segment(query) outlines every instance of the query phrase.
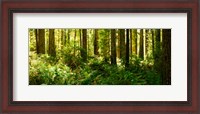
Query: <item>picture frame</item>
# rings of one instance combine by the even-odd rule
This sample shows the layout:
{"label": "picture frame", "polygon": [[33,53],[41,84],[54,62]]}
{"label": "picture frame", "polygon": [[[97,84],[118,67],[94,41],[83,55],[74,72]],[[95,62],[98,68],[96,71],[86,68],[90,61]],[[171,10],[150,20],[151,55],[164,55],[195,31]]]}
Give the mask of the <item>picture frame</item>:
{"label": "picture frame", "polygon": [[[138,113],[144,114],[155,113],[175,113],[184,114],[188,113],[196,114],[200,113],[199,106],[200,101],[199,94],[199,68],[198,64],[199,60],[199,39],[198,41],[199,35],[199,4],[200,4],[198,0],[154,0],[144,0],[140,1],[136,0],[127,0],[123,1],[119,0],[113,1],[112,0],[104,1],[79,0],[75,2],[76,1],[68,0],[69,1],[55,0],[31,1],[21,0],[17,1],[13,0],[1,1],[2,6],[1,23],[1,54],[0,58],[1,62],[1,106],[1,112],[5,113],[10,112],[14,113],[21,112],[28,112],[61,113],[63,112],[68,113]],[[66,13],[71,13],[134,13],[187,13],[187,19],[188,24],[187,33],[188,45],[187,49],[188,55],[188,62],[187,87],[187,101],[13,101],[13,74],[13,58],[15,58],[13,55],[13,13]]]}

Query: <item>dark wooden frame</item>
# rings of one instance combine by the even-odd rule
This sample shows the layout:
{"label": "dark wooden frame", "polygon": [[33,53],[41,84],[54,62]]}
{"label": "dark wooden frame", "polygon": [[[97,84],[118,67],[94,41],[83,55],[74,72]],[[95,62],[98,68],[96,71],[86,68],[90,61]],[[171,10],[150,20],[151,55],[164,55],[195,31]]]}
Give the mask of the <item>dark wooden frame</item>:
{"label": "dark wooden frame", "polygon": [[[6,0],[1,2],[2,6],[1,19],[1,29],[0,50],[1,54],[0,58],[1,62],[0,66],[1,72],[0,71],[1,81],[1,112],[41,112],[45,113],[52,112],[56,113],[60,112],[77,113],[137,113],[146,114],[157,113],[162,114],[162,113],[195,114],[199,114],[200,112],[199,105],[200,101],[199,94],[200,88],[199,84],[198,63],[198,57],[199,51],[198,47],[199,29],[198,27],[199,23],[199,0],[132,0],[118,0],[114,1],[110,0],[80,0],[76,1],[70,0],[62,1],[64,0],[38,0],[34,1],[22,0],[14,1],[16,0]],[[13,96],[12,90],[13,86],[12,81],[13,83],[12,76],[14,75],[12,69],[13,50],[12,41],[12,35],[13,30],[12,25],[12,15],[17,12],[21,13],[26,12],[30,13],[35,12],[39,13],[42,12],[53,12],[57,13],[62,12],[73,12],[88,13],[95,12],[93,13],[104,12],[119,12],[123,13],[130,12],[128,13],[135,12],[142,13],[140,12],[153,13],[160,12],[164,13],[171,12],[175,13],[178,12],[184,12],[188,14],[188,72],[188,101],[184,102],[168,101],[170,102],[149,102],[145,101],[137,102],[119,102],[117,101],[113,102],[103,101],[99,102],[95,101],[91,102],[87,101],[83,102],[72,102],[41,102],[43,101],[33,102],[28,101],[26,102],[17,102],[12,100]]]}

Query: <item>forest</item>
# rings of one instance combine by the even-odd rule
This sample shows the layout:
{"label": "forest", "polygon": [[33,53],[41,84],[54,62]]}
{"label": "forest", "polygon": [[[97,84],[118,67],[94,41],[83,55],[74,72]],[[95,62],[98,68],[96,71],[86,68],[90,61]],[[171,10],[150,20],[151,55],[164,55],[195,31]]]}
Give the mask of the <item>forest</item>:
{"label": "forest", "polygon": [[29,85],[171,85],[171,29],[147,29],[143,28],[137,29],[132,28],[124,29],[108,29],[98,28],[92,29],[62,28],[58,29],[50,28],[31,28],[28,30],[29,34]]}

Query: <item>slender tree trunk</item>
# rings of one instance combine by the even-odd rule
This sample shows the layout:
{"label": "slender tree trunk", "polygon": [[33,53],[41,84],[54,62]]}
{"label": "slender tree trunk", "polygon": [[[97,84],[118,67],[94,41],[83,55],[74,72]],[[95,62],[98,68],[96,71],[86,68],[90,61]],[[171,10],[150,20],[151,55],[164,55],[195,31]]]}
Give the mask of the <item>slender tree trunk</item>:
{"label": "slender tree trunk", "polygon": [[61,48],[61,42],[62,44],[61,37],[62,37],[61,33],[61,29],[55,29],[57,30],[56,35],[57,37],[58,35],[57,41],[57,45],[56,45],[58,50],[62,49]]}
{"label": "slender tree trunk", "polygon": [[64,43],[63,44],[64,36],[63,38],[64,32],[63,28],[62,30],[61,28],[61,47],[62,47]]}
{"label": "slender tree trunk", "polygon": [[167,85],[171,85],[171,29],[163,29],[163,36],[162,49],[162,53],[161,57],[162,65],[160,66],[161,68],[162,80],[162,84]]}
{"label": "slender tree trunk", "polygon": [[[90,34],[92,37],[93,32],[93,29],[88,29],[89,34],[87,34],[87,55],[88,57],[91,53],[91,49],[92,50],[90,46],[90,41],[91,43],[90,39],[91,41]],[[93,52],[92,53],[93,55]]]}
{"label": "slender tree trunk", "polygon": [[[78,47],[82,48],[83,47],[82,44],[82,29],[79,29],[80,42],[80,46]],[[81,51],[80,49],[80,53],[81,55]]]}
{"label": "slender tree trunk", "polygon": [[110,52],[111,54],[110,50],[110,46],[111,40],[110,42],[111,36],[111,29],[107,29],[106,32],[107,36],[106,34],[107,38],[106,36],[106,45],[105,43],[106,47],[105,45],[106,49],[105,47],[106,51],[105,49],[106,52],[104,60],[107,64],[108,63],[110,59]]}
{"label": "slender tree trunk", "polygon": [[155,68],[159,70],[159,64],[158,66],[157,63],[159,63],[160,56],[161,52],[161,42],[160,38],[161,40],[160,35],[160,29],[156,29],[158,30],[155,30],[155,38],[156,36],[154,43],[155,41],[154,46],[155,44],[154,58],[155,66],[158,67],[158,68]]}
{"label": "slender tree trunk", "polygon": [[[49,54],[48,53],[49,45],[48,46],[49,42],[49,29],[45,29],[45,36],[46,37],[48,38],[45,38],[45,44],[46,44],[45,47],[45,53]],[[47,36],[46,34],[47,32],[48,34]]]}
{"label": "slender tree trunk", "polygon": [[139,53],[139,57],[142,59],[144,59],[143,44],[143,29],[141,29],[140,32],[140,44]]}
{"label": "slender tree trunk", "polygon": [[76,28],[74,31],[74,57],[76,54],[76,48],[75,50],[76,46]]}
{"label": "slender tree trunk", "polygon": [[112,65],[116,65],[117,64],[116,57],[116,30],[115,29],[111,29],[111,63]]}
{"label": "slender tree trunk", "polygon": [[121,59],[125,59],[125,29],[119,29],[120,37],[120,57]]}
{"label": "slender tree trunk", "polygon": [[137,56],[137,29],[135,29],[133,30],[134,38],[134,45],[135,43],[134,48],[135,53]]}
{"label": "slender tree trunk", "polygon": [[68,31],[68,35],[67,33],[68,37],[68,44],[70,44],[70,32],[71,32],[69,28]]}
{"label": "slender tree trunk", "polygon": [[81,55],[84,61],[87,61],[87,29],[83,29],[82,32],[83,48],[81,52]]}
{"label": "slender tree trunk", "polygon": [[128,68],[129,66],[129,29],[126,29],[126,54],[125,67]]}
{"label": "slender tree trunk", "polygon": [[98,42],[99,38],[98,33],[98,29],[95,29],[94,32],[95,32],[94,35],[95,33],[94,38],[94,55],[99,55],[98,49],[99,50]]}
{"label": "slender tree trunk", "polygon": [[39,38],[38,36],[39,41],[38,42],[38,54],[45,54],[45,29],[39,29],[39,36],[38,34]]}
{"label": "slender tree trunk", "polygon": [[62,40],[62,46],[65,46],[66,44],[66,29],[62,29],[62,38],[61,36]]}
{"label": "slender tree trunk", "polygon": [[133,38],[132,33],[132,29],[130,29],[130,55],[132,55],[132,45],[133,43],[132,42]]}
{"label": "slender tree trunk", "polygon": [[117,35],[116,39],[117,37],[117,58],[120,58],[120,35],[119,30],[120,29],[116,30]]}
{"label": "slender tree trunk", "polygon": [[152,54],[154,59],[155,50],[154,47],[154,42],[155,34],[155,30],[153,29],[151,30],[152,34]]}
{"label": "slender tree trunk", "polygon": [[147,58],[148,54],[148,46],[149,42],[148,44],[149,34],[149,30],[147,28],[145,31],[145,43],[144,41],[145,47],[144,45],[145,52],[145,56],[144,54],[145,60]]}
{"label": "slender tree trunk", "polygon": [[144,61],[146,58],[146,29],[143,29],[143,43],[144,55]]}
{"label": "slender tree trunk", "polygon": [[39,42],[38,29],[34,29],[36,41],[36,53],[39,54]]}
{"label": "slender tree trunk", "polygon": [[54,29],[49,29],[49,47],[48,54],[55,57],[56,55],[55,44],[55,40]]}
{"label": "slender tree trunk", "polygon": [[160,50],[161,46],[161,40],[160,33],[161,31],[162,30],[158,29],[156,31],[156,51]]}
{"label": "slender tree trunk", "polygon": [[157,72],[161,72],[162,68],[162,56],[161,58],[162,53],[161,49],[161,45],[160,38],[161,40],[160,35],[160,29],[156,29],[155,31],[155,35],[153,36],[155,36],[154,45],[154,68]]}

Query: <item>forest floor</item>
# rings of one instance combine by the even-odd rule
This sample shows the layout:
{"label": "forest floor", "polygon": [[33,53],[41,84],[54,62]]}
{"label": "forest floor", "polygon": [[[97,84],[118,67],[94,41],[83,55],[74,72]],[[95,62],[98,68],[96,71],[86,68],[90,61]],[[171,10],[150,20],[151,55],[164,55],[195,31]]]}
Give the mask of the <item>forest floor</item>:
{"label": "forest floor", "polygon": [[32,85],[160,85],[160,75],[154,70],[153,63],[146,60],[143,60],[143,61],[139,58],[135,56],[131,57],[129,67],[125,67],[124,62],[118,59],[117,65],[112,65],[108,62],[105,62],[104,58],[98,57],[88,57],[87,62],[85,62],[78,56],[59,56],[54,58],[49,56],[46,54],[42,55],[38,55],[32,52],[30,57],[29,55],[29,84]]}

